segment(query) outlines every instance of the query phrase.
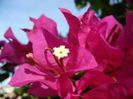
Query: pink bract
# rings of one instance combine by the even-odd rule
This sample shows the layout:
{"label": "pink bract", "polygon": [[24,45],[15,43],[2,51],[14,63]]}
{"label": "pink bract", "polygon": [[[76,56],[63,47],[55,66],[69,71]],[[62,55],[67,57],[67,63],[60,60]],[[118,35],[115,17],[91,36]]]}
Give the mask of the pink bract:
{"label": "pink bract", "polygon": [[[54,22],[46,17],[43,16],[36,21],[32,19],[32,20],[35,24],[33,30],[24,29],[26,32],[29,40],[32,44],[33,59],[34,63],[30,64],[31,63],[20,65],[19,69],[16,71],[11,81],[10,80],[10,85],[15,86],[19,86],[19,87],[23,86],[27,84],[32,84],[32,86],[29,90],[29,92],[40,97],[52,96],[57,95],[61,97],[66,97],[68,93],[74,92],[75,89],[72,80],[71,82],[71,77],[76,73],[82,71],[93,69],[97,67],[97,63],[94,58],[92,54],[88,50],[76,45],[74,45],[71,43],[65,42],[64,39],[60,38],[56,32],[56,26]],[[64,45],[65,47],[69,49],[70,53],[69,53],[68,57],[59,60],[55,57],[51,51],[54,47],[59,47],[60,45]],[[38,86],[37,90],[41,93],[36,94],[36,86],[38,85]],[[49,22],[50,26],[50,28],[49,25],[44,26],[49,23],[46,22]],[[48,93],[44,93],[43,95],[43,91],[46,92],[50,92]],[[23,79],[20,78],[20,74],[21,76]],[[67,86],[69,88],[64,88]],[[64,85],[61,84],[63,83]]]}
{"label": "pink bract", "polygon": [[[39,97],[58,96],[63,99],[77,99],[81,98],[86,99],[129,99],[133,97],[133,65],[133,29],[133,12],[127,11],[126,18],[126,26],[124,29],[122,26],[112,15],[107,16],[101,19],[97,17],[94,11],[89,8],[86,13],[78,17],[74,16],[69,10],[63,8],[59,8],[67,20],[69,26],[69,30],[67,38],[60,37],[57,30],[57,26],[55,22],[51,19],[43,15],[38,18],[39,19],[29,18],[34,24],[33,29],[23,29],[26,33],[28,37],[30,46],[30,50],[23,50],[29,48],[28,45],[22,45],[13,35],[10,28],[6,33],[5,37],[13,40],[9,42],[9,46],[3,49],[3,53],[9,53],[6,48],[10,49],[12,53],[11,54],[14,58],[6,57],[8,60],[18,62],[19,66],[12,78],[9,85],[21,87],[30,84],[31,86],[28,91],[30,93],[34,95]],[[60,59],[53,54],[53,48],[63,45],[70,51],[68,56]],[[27,61],[23,62],[22,61],[20,65],[21,58],[18,61],[18,57],[26,57]],[[29,52],[31,56],[29,62],[29,57],[26,56]],[[16,55],[21,49],[23,49],[20,54]],[[4,45],[5,47],[8,43]]]}

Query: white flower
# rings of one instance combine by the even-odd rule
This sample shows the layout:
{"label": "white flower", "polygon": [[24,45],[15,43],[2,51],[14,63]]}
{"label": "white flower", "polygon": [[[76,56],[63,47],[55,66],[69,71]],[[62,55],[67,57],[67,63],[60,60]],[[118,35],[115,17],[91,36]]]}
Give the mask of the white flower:
{"label": "white flower", "polygon": [[67,47],[66,49],[64,45],[60,45],[59,47],[55,47],[53,48],[54,52],[53,53],[58,59],[63,58],[68,56],[69,50]]}

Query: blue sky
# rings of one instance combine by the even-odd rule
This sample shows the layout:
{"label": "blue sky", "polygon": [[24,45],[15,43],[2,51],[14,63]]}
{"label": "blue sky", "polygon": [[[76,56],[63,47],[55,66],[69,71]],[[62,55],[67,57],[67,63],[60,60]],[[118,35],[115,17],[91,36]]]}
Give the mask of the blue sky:
{"label": "blue sky", "polygon": [[19,29],[26,27],[28,28],[32,28],[32,24],[29,20],[29,16],[30,17],[38,18],[40,15],[44,14],[49,17],[56,21],[57,23],[59,33],[60,32],[64,35],[68,30],[68,26],[64,17],[61,13],[58,8],[62,7],[65,8],[69,9],[74,15],[78,15],[82,14],[86,11],[88,7],[85,8],[81,10],[76,9],[75,5],[74,4],[74,0],[0,0],[0,39],[4,39],[3,35],[5,31],[6,31],[9,26],[12,27],[13,30],[15,35],[18,39],[24,43],[28,42],[27,41],[27,38],[24,32]]}
{"label": "blue sky", "polygon": [[[78,16],[79,15],[83,14],[87,9],[88,7],[85,8],[81,10],[77,10],[74,4],[74,0],[0,0],[0,40],[5,38],[3,36],[5,32],[9,26],[12,27],[13,31],[15,35],[21,42],[25,43],[27,42],[27,38],[25,34],[22,30],[20,29],[25,27],[28,28],[32,28],[32,24],[33,25],[29,20],[29,16],[30,17],[38,18],[40,15],[44,14],[49,17],[56,21],[57,23],[59,33],[60,32],[63,34],[67,33],[68,29],[68,26],[64,17],[61,13],[58,8],[62,8],[61,7],[69,9],[73,14]],[[2,83],[2,86],[6,86],[9,80],[8,78],[6,81]]]}

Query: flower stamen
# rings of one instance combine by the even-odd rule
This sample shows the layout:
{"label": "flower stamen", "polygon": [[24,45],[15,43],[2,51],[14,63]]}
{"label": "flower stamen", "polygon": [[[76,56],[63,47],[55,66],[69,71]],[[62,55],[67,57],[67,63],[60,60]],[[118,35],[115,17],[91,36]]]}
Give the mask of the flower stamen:
{"label": "flower stamen", "polygon": [[68,56],[69,50],[67,47],[66,49],[64,45],[60,45],[59,47],[54,47],[53,50],[53,54],[59,59],[63,58]]}

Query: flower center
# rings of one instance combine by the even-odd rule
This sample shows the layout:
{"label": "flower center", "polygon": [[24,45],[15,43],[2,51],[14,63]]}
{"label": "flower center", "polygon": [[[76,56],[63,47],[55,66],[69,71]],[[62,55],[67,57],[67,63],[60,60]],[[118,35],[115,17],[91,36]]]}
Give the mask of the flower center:
{"label": "flower center", "polygon": [[[45,49],[45,50],[44,54],[47,55],[48,50],[52,55],[54,58],[56,62],[63,72],[65,71],[64,68],[63,58],[68,56],[69,52],[70,53],[68,48],[67,47],[66,49],[64,45],[60,45],[59,47],[55,47],[51,49],[52,48],[49,48]],[[34,59],[33,53],[29,53],[27,54],[26,55],[27,61],[31,64],[35,65],[35,64],[39,65],[39,64],[35,58]],[[54,68],[49,67],[49,71],[50,70],[54,72],[55,72],[57,71],[52,69]],[[49,62],[51,61],[48,61],[48,59],[45,60]]]}
{"label": "flower center", "polygon": [[54,47],[53,50],[53,54],[59,59],[63,58],[68,56],[69,52],[70,52],[68,48],[64,48],[66,47],[63,45],[58,46],[60,47]]}
{"label": "flower center", "polygon": [[55,47],[51,49],[52,48],[49,48],[45,50],[46,52],[49,51],[51,52],[55,60],[58,65],[62,70],[64,72],[65,71],[64,68],[63,58],[68,56],[69,52],[70,53],[69,49],[64,46],[65,45],[60,45],[59,47]]}

